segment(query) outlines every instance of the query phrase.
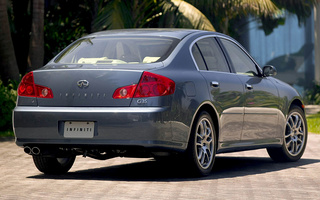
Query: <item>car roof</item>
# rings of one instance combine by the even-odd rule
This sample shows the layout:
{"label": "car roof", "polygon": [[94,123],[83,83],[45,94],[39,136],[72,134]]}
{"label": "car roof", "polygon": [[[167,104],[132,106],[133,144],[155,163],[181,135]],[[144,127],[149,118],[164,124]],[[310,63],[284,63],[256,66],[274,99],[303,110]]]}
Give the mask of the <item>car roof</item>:
{"label": "car roof", "polygon": [[146,29],[120,29],[104,31],[94,33],[87,36],[85,37],[93,37],[114,36],[151,36],[166,37],[170,37],[180,39],[180,40],[192,33],[199,32],[209,32],[213,34],[217,34],[215,32],[207,31],[192,29],[188,29],[168,28],[148,28]]}

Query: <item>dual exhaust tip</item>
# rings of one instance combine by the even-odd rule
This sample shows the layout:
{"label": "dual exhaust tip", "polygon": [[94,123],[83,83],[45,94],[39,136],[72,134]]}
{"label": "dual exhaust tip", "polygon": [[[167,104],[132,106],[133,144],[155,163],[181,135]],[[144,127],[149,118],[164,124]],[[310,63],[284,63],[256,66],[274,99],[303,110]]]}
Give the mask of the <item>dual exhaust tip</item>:
{"label": "dual exhaust tip", "polygon": [[24,152],[30,155],[38,155],[42,152],[41,151],[39,147],[33,147],[25,146],[24,148]]}

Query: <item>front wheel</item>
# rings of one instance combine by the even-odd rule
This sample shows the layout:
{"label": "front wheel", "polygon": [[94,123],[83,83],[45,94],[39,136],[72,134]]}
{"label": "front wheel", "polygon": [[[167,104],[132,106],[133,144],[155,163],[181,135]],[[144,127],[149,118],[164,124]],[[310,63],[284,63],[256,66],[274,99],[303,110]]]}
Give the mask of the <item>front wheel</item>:
{"label": "front wheel", "polygon": [[75,156],[73,156],[62,158],[49,157],[37,156],[33,156],[33,160],[35,165],[39,171],[43,172],[45,174],[63,174],[68,172],[72,166],[75,160]]}
{"label": "front wheel", "polygon": [[205,176],[209,174],[212,170],[215,158],[216,150],[216,135],[213,120],[212,122],[211,116],[206,112],[204,111],[199,114],[197,119],[193,125],[188,147],[187,152],[187,157],[188,163],[191,168],[196,175]]}
{"label": "front wheel", "polygon": [[283,141],[282,147],[278,148],[267,148],[268,153],[273,160],[278,161],[295,161],[299,160],[302,156],[306,147],[307,138],[308,134],[306,119],[303,110],[297,106],[293,106],[288,115],[286,122],[286,126]]}

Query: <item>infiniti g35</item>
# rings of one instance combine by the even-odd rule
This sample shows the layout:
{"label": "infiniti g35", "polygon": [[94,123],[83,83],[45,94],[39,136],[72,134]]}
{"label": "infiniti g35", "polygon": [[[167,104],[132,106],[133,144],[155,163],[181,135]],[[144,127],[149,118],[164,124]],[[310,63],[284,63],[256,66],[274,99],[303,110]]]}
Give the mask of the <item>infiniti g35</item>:
{"label": "infiniti g35", "polygon": [[307,129],[303,103],[298,93],[290,86],[272,77],[277,73],[274,66],[260,67],[239,43],[226,35],[208,31],[175,29],[134,29],[98,32],[84,37],[74,42],[43,67],[24,75],[18,89],[18,97],[13,119],[17,146],[24,147],[25,152],[31,155],[37,168],[42,172],[48,174],[66,173],[72,166],[77,155],[82,155],[103,160],[119,156],[130,157],[154,157],[157,161],[169,158],[179,158],[191,174],[208,175],[212,169],[216,154],[220,153],[261,148],[266,148],[271,158],[276,161],[296,161],[300,159],[306,147]]}

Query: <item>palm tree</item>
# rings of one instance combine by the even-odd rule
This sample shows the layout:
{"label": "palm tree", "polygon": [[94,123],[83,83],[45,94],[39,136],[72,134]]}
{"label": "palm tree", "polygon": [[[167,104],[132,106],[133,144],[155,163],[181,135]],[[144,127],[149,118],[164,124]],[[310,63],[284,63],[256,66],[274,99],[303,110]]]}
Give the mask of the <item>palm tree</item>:
{"label": "palm tree", "polygon": [[163,1],[162,4],[163,15],[159,18],[158,26],[160,27],[181,28],[186,28],[199,29],[204,30],[215,31],[215,29],[212,24],[208,19],[202,12],[192,5],[186,2],[187,1],[175,0],[172,0],[168,1]]}
{"label": "palm tree", "polygon": [[206,15],[213,25],[218,31],[226,34],[233,35],[237,28],[241,27],[242,23],[240,23],[242,19],[248,16],[253,16],[256,20],[260,20],[262,24],[262,27],[266,34],[272,33],[273,28],[284,22],[283,11],[286,10],[291,13],[296,14],[299,20],[299,23],[311,15],[311,12],[315,4],[320,2],[319,0],[185,0],[196,7],[205,15]]}
{"label": "palm tree", "polygon": [[153,27],[175,27],[196,28],[213,31],[215,30],[209,20],[196,8],[190,4],[184,1],[174,0],[138,0],[128,1],[114,0],[104,1],[100,0],[97,11],[96,17],[93,22],[92,31],[95,31],[109,29],[132,28]]}
{"label": "palm tree", "polygon": [[28,59],[28,71],[31,71],[35,69],[39,68],[43,66],[44,56],[44,34],[43,30],[44,26],[44,1],[42,0],[32,0],[32,21],[31,30],[30,41]]}
{"label": "palm tree", "polygon": [[97,10],[97,16],[93,21],[93,31],[109,29],[128,28],[155,27],[175,27],[192,28],[208,30],[216,30],[220,32],[234,36],[237,29],[242,25],[241,20],[249,15],[260,21],[266,34],[271,33],[275,27],[284,22],[283,11],[286,10],[297,15],[300,23],[307,17],[310,16],[313,6],[320,1],[320,0],[188,0],[184,1],[180,0],[135,0],[131,1],[111,0],[106,1],[100,0]]}
{"label": "palm tree", "polygon": [[[319,2],[320,0],[184,0],[133,0],[129,1],[119,0],[83,0],[85,7],[92,11],[91,29],[86,27],[87,32],[91,32],[108,29],[129,28],[156,27],[173,27],[194,28],[214,31],[215,30],[234,36],[238,28],[243,24],[238,22],[249,14],[262,22],[262,27],[266,33],[270,32],[275,26],[284,21],[282,14],[284,9],[297,15],[300,22],[302,23],[306,17],[310,16],[313,5]],[[7,7],[6,3],[9,2],[17,4],[22,3],[14,0],[0,0],[0,73],[1,77],[4,81],[8,79],[18,79],[19,75],[8,22]],[[32,25],[30,45],[28,57],[30,70],[42,66],[43,58],[43,8],[44,10],[43,0],[26,0],[32,3]],[[26,70],[23,69],[22,73]],[[45,1],[50,2],[50,0]]]}
{"label": "palm tree", "polygon": [[0,25],[1,23],[0,30],[0,75],[3,81],[6,83],[9,79],[14,80],[19,80],[19,74],[13,45],[12,41],[11,36],[8,18],[7,11],[7,0],[0,0]]}

